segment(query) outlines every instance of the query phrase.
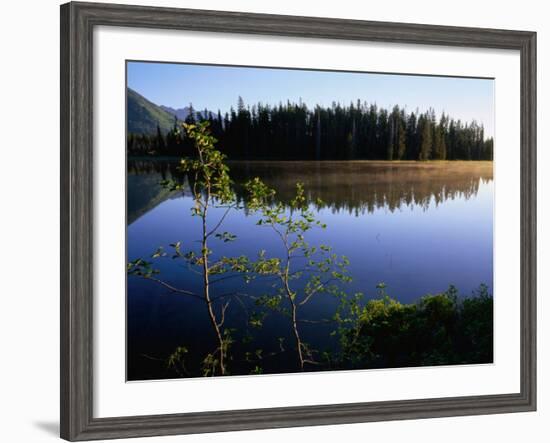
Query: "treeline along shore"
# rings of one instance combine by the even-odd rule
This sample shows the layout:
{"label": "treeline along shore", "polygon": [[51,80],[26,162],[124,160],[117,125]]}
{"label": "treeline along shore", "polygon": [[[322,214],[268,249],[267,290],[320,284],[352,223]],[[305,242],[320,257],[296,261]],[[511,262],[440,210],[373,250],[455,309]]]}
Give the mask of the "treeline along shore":
{"label": "treeline along shore", "polygon": [[[237,107],[224,114],[209,111],[197,112],[191,107],[185,123],[193,123],[199,120],[209,120],[212,133],[219,142],[220,149],[231,159],[292,160],[493,160],[493,138],[485,136],[484,126],[475,121],[465,122],[452,118],[444,113],[438,117],[432,109],[425,112],[414,111],[410,112],[396,105],[391,111],[375,105],[359,101],[346,106],[336,103],[329,107],[317,106],[311,110],[303,103],[288,103],[271,106],[259,103],[250,107],[239,97]],[[174,156],[193,156],[193,144],[181,130],[181,122],[174,116],[174,127],[168,131],[162,131],[159,126],[154,134],[129,133],[127,137],[127,151],[129,155]]]}

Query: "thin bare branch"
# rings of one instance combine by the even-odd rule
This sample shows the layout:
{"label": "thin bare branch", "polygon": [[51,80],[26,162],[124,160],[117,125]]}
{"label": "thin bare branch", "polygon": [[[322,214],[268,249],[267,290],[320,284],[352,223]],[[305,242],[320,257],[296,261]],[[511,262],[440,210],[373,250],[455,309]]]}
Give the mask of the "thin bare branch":
{"label": "thin bare branch", "polygon": [[213,233],[214,234],[221,225],[228,214],[232,208],[230,205],[226,210],[223,215],[213,229],[209,231],[206,235],[206,238],[210,237]]}
{"label": "thin bare branch", "polygon": [[227,297],[240,296],[246,297],[248,294],[241,293],[237,291],[233,291],[231,292],[223,293],[214,297],[211,298],[212,303],[216,301]]}
{"label": "thin bare branch", "polygon": [[299,306],[303,306],[305,304],[318,292],[324,288],[331,282],[336,280],[335,278],[331,278],[323,282],[322,282],[318,285],[307,295],[305,299],[298,303]]}
{"label": "thin bare branch", "polygon": [[221,328],[222,327],[225,321],[225,313],[230,303],[229,300],[228,302],[222,305],[221,312],[221,317],[217,327]]}
{"label": "thin bare branch", "polygon": [[185,290],[178,288],[175,287],[161,280],[154,277],[148,276],[144,276],[144,278],[155,282],[165,287],[171,291],[176,293],[193,297],[197,298],[203,302],[203,298],[199,295],[190,291]]}

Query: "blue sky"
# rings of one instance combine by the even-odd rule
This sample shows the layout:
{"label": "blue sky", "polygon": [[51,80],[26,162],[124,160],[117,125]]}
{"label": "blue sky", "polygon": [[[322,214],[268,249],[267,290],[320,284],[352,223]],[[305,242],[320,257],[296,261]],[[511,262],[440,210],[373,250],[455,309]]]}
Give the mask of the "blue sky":
{"label": "blue sky", "polygon": [[187,106],[191,103],[198,110],[206,108],[215,112],[219,109],[223,113],[236,106],[238,97],[242,97],[245,103],[250,105],[260,102],[273,105],[286,101],[297,102],[301,99],[309,108],[317,105],[330,106],[333,101],[346,105],[359,99],[390,109],[396,104],[410,111],[418,109],[422,112],[432,107],[438,116],[444,111],[452,117],[466,121],[476,120],[484,125],[487,136],[494,136],[494,81],[489,79],[483,79],[384,74],[240,67],[144,62],[127,62],[127,85],[156,104],[180,108]]}

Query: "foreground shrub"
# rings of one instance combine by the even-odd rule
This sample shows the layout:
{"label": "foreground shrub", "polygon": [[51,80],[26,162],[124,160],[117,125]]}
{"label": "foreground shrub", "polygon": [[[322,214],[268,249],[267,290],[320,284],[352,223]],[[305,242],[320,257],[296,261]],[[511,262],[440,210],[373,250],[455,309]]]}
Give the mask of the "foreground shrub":
{"label": "foreground shrub", "polygon": [[366,368],[488,363],[493,362],[493,298],[488,292],[487,286],[482,285],[471,297],[458,297],[456,289],[451,286],[446,292],[434,295],[426,295],[415,304],[403,304],[385,295],[379,299],[369,301],[357,311],[353,322],[340,330],[342,351],[341,365],[348,368]]}

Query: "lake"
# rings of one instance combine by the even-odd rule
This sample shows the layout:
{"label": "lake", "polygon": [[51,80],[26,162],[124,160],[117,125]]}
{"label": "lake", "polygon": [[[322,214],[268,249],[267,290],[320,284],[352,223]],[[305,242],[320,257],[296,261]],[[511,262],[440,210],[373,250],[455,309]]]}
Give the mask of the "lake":
{"label": "lake", "polygon": [[[257,176],[277,191],[276,198],[283,202],[290,201],[296,182],[303,183],[308,201],[327,228],[309,231],[307,238],[310,244],[329,244],[335,253],[350,258],[349,272],[354,280],[345,289],[350,292],[363,292],[367,298],[377,297],[376,284],[385,282],[389,296],[405,303],[414,302],[425,294],[445,291],[452,284],[467,296],[483,282],[493,292],[493,162],[398,162],[364,161],[286,162],[252,161],[248,162],[229,162],[231,178],[238,184]],[[180,345],[189,349],[189,365],[198,365],[192,350],[216,346],[204,307],[200,301],[173,293],[153,282],[129,275],[127,289],[127,380],[167,378],[178,376],[167,369],[165,359]],[[158,248],[178,241],[196,250],[200,231],[199,219],[189,216],[194,201],[186,191],[169,192],[160,186],[160,180],[182,175],[176,170],[177,163],[167,159],[130,158],[128,162],[127,241],[128,259],[147,258]],[[283,252],[274,233],[255,225],[259,217],[243,209],[229,213],[221,230],[237,235],[237,241],[215,244],[218,254],[255,256],[263,248],[273,257]],[[287,320],[274,314],[266,319],[264,328],[255,335],[254,342],[245,345],[236,343],[235,355],[260,349],[265,353],[264,373],[291,372],[295,364],[272,338],[289,339]],[[167,258],[154,263],[163,279],[178,287],[199,291],[201,278],[175,260]],[[246,318],[255,303],[245,298],[233,302],[226,321],[240,331],[247,328]],[[331,326],[321,321],[304,327],[305,340],[314,346],[330,348],[335,345],[326,338]],[[325,319],[334,312],[335,301],[327,295],[306,306],[305,314],[311,319]],[[226,291],[240,289],[245,284],[239,279],[229,279],[217,290]],[[258,282],[245,286],[248,293],[258,295],[264,290]],[[217,220],[223,215],[223,208],[211,212],[212,220]],[[235,191],[245,204],[242,188],[236,187]]]}

